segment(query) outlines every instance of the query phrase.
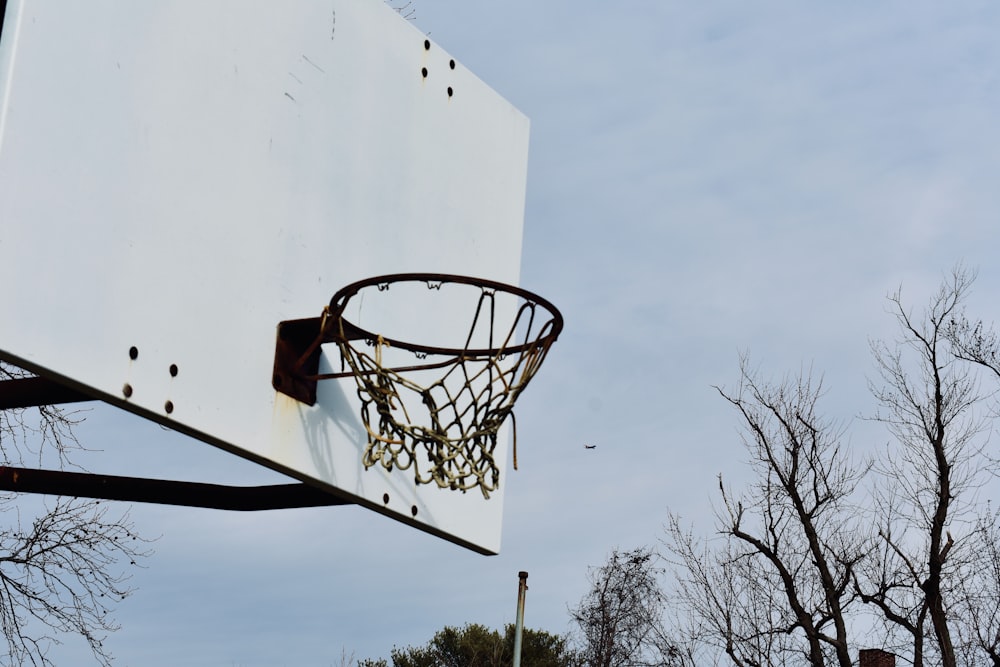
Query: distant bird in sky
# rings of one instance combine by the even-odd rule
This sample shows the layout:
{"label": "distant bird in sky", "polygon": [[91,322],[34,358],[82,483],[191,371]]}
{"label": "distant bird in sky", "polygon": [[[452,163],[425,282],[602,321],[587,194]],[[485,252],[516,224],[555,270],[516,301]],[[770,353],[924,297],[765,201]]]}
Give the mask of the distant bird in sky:
{"label": "distant bird in sky", "polygon": [[595,449],[596,447],[596,445],[592,445],[586,444],[584,446],[585,449]]}

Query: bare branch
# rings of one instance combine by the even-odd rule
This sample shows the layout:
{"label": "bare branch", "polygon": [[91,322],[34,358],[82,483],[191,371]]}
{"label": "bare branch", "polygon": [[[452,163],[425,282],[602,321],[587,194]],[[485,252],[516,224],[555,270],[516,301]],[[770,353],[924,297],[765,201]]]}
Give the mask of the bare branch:
{"label": "bare branch", "polygon": [[698,540],[672,516],[665,533],[676,583],[675,597],[688,620],[679,623],[692,643],[715,650],[737,665],[826,664],[850,665],[851,629],[877,624],[875,642],[915,666],[1000,664],[1000,515],[981,512],[978,496],[1000,470],[987,449],[990,420],[1000,415],[981,406],[994,395],[980,386],[980,369],[1000,378],[1000,340],[993,331],[966,318],[963,307],[975,275],[959,266],[947,277],[922,311],[910,311],[899,290],[889,296],[890,312],[899,326],[897,340],[871,342],[878,381],[869,383],[878,407],[872,419],[885,425],[894,437],[881,459],[859,465],[851,461],[840,426],[820,416],[822,385],[809,371],[777,381],[764,380],[742,356],[739,385],[733,390],[715,388],[739,415],[754,480],[744,491],[734,492],[719,479],[716,540]]}
{"label": "bare branch", "polygon": [[[15,494],[0,495],[0,513],[12,520],[0,529],[0,622],[7,648],[0,655],[7,664],[52,665],[47,655],[51,647],[62,642],[66,635],[77,635],[85,641],[100,665],[111,665],[112,656],[105,644],[106,636],[119,628],[112,615],[115,604],[131,594],[128,571],[149,553],[149,543],[135,531],[127,513],[113,514],[107,502],[59,498],[44,505],[38,517],[27,521],[21,519],[21,503]],[[0,450],[5,462],[23,463],[26,453],[42,465],[72,466],[71,455],[82,448],[71,431],[80,419],[77,413],[68,413],[58,407],[44,406],[37,408],[0,411]],[[23,371],[0,363],[0,380],[26,376]]]}
{"label": "bare branch", "polygon": [[591,587],[578,606],[569,612],[578,630],[579,655],[586,667],[639,667],[657,665],[687,665],[687,652],[666,637],[662,616],[666,600],[659,581],[662,571],[657,565],[657,555],[649,548],[639,548],[629,551],[614,550],[604,565],[590,570],[589,576]]}

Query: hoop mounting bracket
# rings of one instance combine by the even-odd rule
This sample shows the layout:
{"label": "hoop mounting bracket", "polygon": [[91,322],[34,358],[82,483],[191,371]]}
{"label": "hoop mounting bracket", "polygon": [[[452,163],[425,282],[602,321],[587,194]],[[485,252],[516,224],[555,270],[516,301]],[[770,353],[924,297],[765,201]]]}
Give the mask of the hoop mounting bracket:
{"label": "hoop mounting bracket", "polygon": [[275,357],[272,379],[272,385],[275,390],[311,406],[317,402],[317,380],[350,376],[350,372],[319,375],[319,364],[322,344],[365,337],[367,333],[347,322],[342,322],[338,329],[342,334],[335,334],[328,325],[324,330],[324,323],[330,323],[328,316],[284,321],[278,323]]}
{"label": "hoop mounting bracket", "polygon": [[316,404],[317,379],[322,339],[322,317],[283,321],[278,324],[272,386],[276,390],[310,406]]}

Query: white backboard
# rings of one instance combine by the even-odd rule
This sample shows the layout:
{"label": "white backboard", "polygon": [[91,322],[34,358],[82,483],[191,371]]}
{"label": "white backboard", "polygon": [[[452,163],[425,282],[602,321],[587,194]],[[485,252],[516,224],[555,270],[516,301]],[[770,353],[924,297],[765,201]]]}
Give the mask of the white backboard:
{"label": "white backboard", "polygon": [[[364,469],[359,460],[365,441],[352,379],[325,381],[312,408],[276,392],[271,384],[277,322],[316,316],[340,286],[375,275],[414,271],[470,275],[518,284],[528,145],[528,119],[380,0],[90,2],[15,0],[8,3],[0,44],[0,274],[5,296],[0,327],[0,358],[396,518],[484,553],[496,553],[500,545],[503,487],[489,497],[415,485],[407,472]],[[508,470],[507,433],[500,433],[501,484]],[[325,351],[323,365],[339,365],[336,347]],[[435,329],[444,334],[463,324],[444,319]]]}

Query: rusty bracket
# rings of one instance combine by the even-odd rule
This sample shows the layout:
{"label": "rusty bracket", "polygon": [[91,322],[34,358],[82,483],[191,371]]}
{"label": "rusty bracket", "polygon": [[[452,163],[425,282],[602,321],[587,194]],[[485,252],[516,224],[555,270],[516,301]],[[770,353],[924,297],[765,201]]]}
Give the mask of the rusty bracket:
{"label": "rusty bracket", "polygon": [[369,333],[343,320],[339,321],[336,328],[328,326],[324,330],[324,322],[331,322],[331,318],[319,317],[284,321],[278,324],[272,383],[274,389],[308,405],[315,405],[317,398],[317,382],[322,379],[330,379],[350,376],[351,372],[319,374],[319,364],[322,344],[344,340],[354,340],[373,336]]}
{"label": "rusty bracket", "polygon": [[278,324],[272,386],[278,391],[309,405],[316,404],[317,380],[322,340],[322,317],[283,321]]}

